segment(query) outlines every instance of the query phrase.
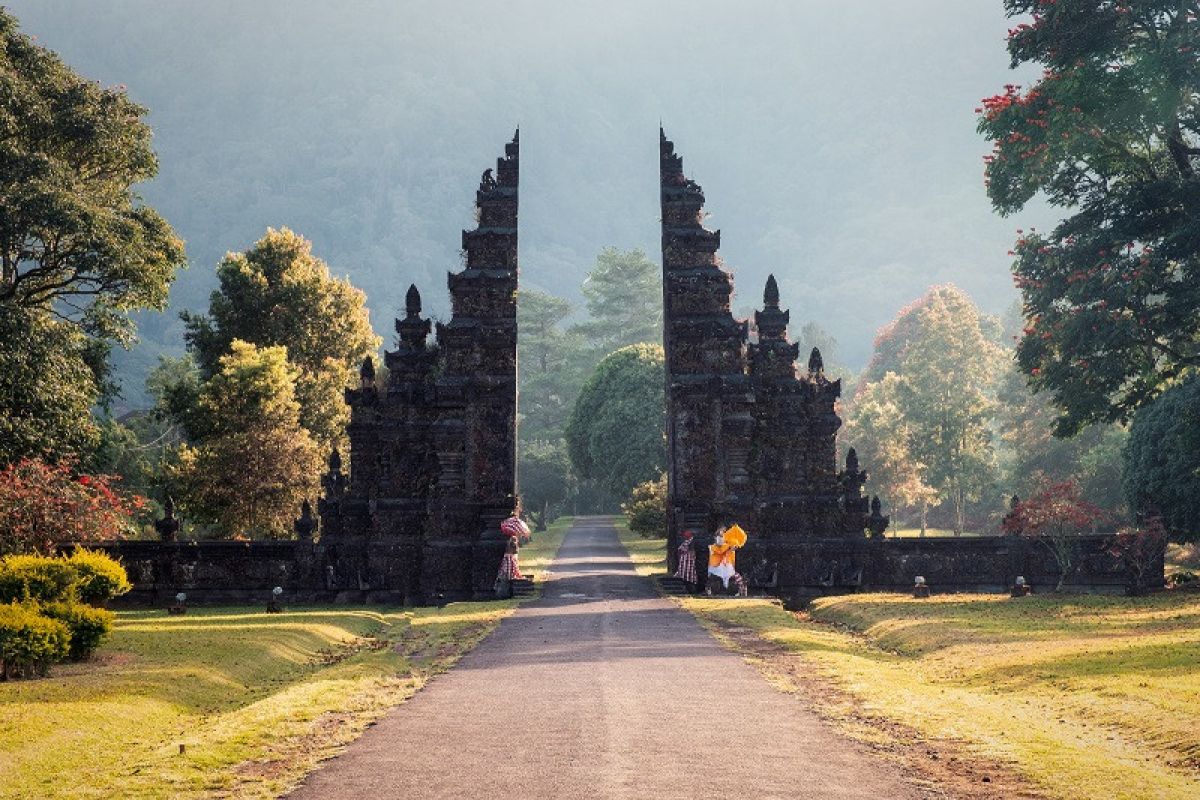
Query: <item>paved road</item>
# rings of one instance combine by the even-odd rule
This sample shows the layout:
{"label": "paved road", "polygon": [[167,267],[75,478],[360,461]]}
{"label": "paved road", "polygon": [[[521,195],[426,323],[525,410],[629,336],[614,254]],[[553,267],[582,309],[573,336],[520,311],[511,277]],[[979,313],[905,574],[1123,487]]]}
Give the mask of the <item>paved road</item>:
{"label": "paved road", "polygon": [[914,796],[890,769],[829,729],[797,700],[774,690],[738,656],[723,649],[690,615],[654,593],[650,583],[636,574],[610,523],[603,518],[582,518],[567,535],[541,599],[522,607],[455,667],[369,729],[340,756],[328,762],[291,796],[296,800],[352,798],[640,798],[862,798],[900,800]]}

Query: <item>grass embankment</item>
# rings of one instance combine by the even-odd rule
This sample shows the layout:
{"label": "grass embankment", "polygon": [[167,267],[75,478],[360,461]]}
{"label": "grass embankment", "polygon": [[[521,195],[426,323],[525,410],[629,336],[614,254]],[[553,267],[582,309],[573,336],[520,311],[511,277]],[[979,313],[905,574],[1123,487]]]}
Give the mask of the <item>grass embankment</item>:
{"label": "grass embankment", "polygon": [[[434,675],[450,667],[517,606],[511,602],[455,603],[442,608],[382,609],[355,607],[297,608],[270,615],[256,608],[195,608],[181,616],[169,616],[162,610],[120,611],[113,636],[91,662],[54,668],[48,679],[0,683],[0,798],[110,798],[277,797],[392,707],[410,697]],[[551,560],[570,522],[564,519],[522,549],[523,568],[537,573]]]}
{"label": "grass embankment", "polygon": [[[962,742],[977,757],[1010,764],[1048,797],[1170,800],[1200,797],[1200,728],[1195,722],[1200,704],[1200,593],[1175,591],[1144,598],[1100,596],[1043,596],[1014,600],[993,595],[946,595],[924,600],[893,594],[863,594],[815,600],[808,612],[792,614],[771,600],[684,599],[682,604],[736,646],[739,632],[767,644],[755,662],[785,690],[795,690],[805,671],[838,688],[845,695],[805,692],[828,718],[863,740],[880,734],[870,717],[901,723],[932,739]],[[647,573],[663,568],[650,559],[663,551],[662,540],[646,541],[622,531],[622,537]],[[800,660],[799,678],[779,666],[786,659]]]}

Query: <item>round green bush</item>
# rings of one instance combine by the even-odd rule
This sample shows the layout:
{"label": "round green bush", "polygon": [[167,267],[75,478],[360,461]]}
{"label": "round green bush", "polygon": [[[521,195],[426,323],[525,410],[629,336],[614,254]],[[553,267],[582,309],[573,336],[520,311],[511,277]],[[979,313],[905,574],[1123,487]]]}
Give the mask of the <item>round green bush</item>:
{"label": "round green bush", "polygon": [[43,615],[66,625],[69,630],[70,638],[68,657],[74,661],[82,661],[87,659],[111,632],[115,617],[111,611],[79,603],[51,603],[42,607],[40,611]]}
{"label": "round green bush", "polygon": [[619,349],[603,359],[584,385],[573,408],[565,432],[571,462],[580,476],[595,480],[615,497],[628,497],[636,485],[655,479],[666,468],[666,448],[664,404],[665,381],[663,348],[657,345],[639,344]]}
{"label": "round green bush", "polygon": [[41,603],[70,600],[80,575],[76,567],[64,559],[33,555],[11,555],[0,560],[0,603],[35,601]]}
{"label": "round green bush", "polygon": [[125,569],[117,560],[100,551],[77,548],[66,561],[80,573],[76,589],[78,599],[89,604],[100,605],[129,592],[132,588]]}
{"label": "round green bush", "polygon": [[69,652],[71,636],[67,625],[60,621],[41,615],[32,605],[15,603],[0,604],[0,673],[5,679],[47,674],[50,664],[63,660]]}
{"label": "round green bush", "polygon": [[1128,502],[1135,513],[1159,516],[1174,540],[1194,540],[1200,533],[1200,378],[1193,377],[1169,389],[1134,415],[1124,454],[1124,489]]}
{"label": "round green bush", "polygon": [[646,538],[664,537],[667,533],[667,480],[665,474],[654,481],[649,481],[635,486],[628,499],[621,507],[627,518],[629,529]]}

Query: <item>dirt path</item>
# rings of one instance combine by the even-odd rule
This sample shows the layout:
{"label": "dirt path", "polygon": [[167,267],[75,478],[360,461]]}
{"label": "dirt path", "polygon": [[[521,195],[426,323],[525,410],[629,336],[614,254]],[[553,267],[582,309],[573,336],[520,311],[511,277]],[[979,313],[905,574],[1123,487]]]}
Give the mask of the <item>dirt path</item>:
{"label": "dirt path", "polygon": [[739,656],[721,647],[689,614],[656,595],[648,581],[637,576],[609,521],[586,517],[575,523],[556,559],[542,599],[521,608],[457,666],[371,728],[342,754],[317,771],[291,796],[297,800],[341,798],[464,798],[468,797],[587,798],[807,797],[903,800],[918,796],[889,766],[834,731],[799,702],[776,691]]}

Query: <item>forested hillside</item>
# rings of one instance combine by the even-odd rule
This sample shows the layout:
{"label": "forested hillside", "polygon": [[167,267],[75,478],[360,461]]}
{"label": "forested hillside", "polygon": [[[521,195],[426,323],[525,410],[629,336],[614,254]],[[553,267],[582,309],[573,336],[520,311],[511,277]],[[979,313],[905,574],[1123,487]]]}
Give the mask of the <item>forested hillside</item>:
{"label": "forested hillside", "polygon": [[312,240],[315,253],[366,291],[374,328],[386,338],[410,280],[419,283],[434,314],[445,314],[444,275],[458,266],[459,229],[468,226],[477,178],[519,123],[522,135],[521,252],[524,286],[579,300],[579,284],[604,245],[658,252],[656,129],[662,119],[708,196],[713,226],[724,229],[722,253],[738,277],[739,311],[756,302],[767,273],[774,271],[795,320],[815,320],[837,337],[848,366],[865,364],[875,330],[932,283],[953,280],[997,313],[1013,300],[1006,254],[1019,221],[996,218],[979,186],[983,155],[972,110],[1008,66],[1000,46],[1007,25],[998,4],[931,0],[919,4],[699,3],[323,3],[294,0],[163,2],[156,0],[16,0],[7,4],[24,28],[78,70],[107,84],[126,84],[133,99],[149,107],[161,172],[142,192],[186,240],[191,265],[173,287],[171,311],[139,318],[142,345],[117,359],[128,402],[141,404],[141,381],[158,353],[182,350],[181,309],[203,309],[215,284],[215,266],[227,251],[247,249],[270,226],[287,226]]}

